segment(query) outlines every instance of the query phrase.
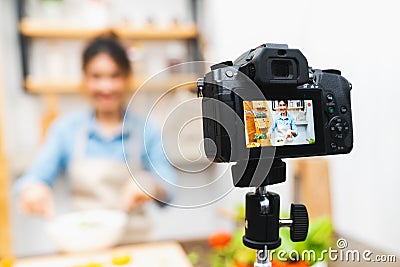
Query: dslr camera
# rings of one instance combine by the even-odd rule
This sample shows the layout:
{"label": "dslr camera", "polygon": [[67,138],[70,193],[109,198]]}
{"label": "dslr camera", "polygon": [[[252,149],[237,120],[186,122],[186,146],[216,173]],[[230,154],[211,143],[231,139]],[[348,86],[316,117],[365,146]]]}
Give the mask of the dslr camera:
{"label": "dslr camera", "polygon": [[204,146],[207,157],[216,162],[236,162],[232,167],[232,176],[235,187],[256,187],[255,191],[246,193],[245,210],[245,232],[242,242],[248,247],[257,250],[256,267],[271,267],[267,251],[281,246],[279,227],[290,227],[290,237],[293,242],[304,241],[307,236],[309,224],[307,208],[301,204],[291,204],[290,218],[280,219],[280,196],[267,190],[267,186],[284,182],[286,178],[286,166],[282,159],[289,158],[350,153],[353,145],[353,136],[350,93],[352,86],[341,74],[338,70],[320,70],[309,67],[306,57],[297,49],[290,49],[285,44],[264,44],[243,54],[237,60],[224,62],[211,66],[211,71],[198,80],[198,93],[202,98],[202,110]]}
{"label": "dslr camera", "polygon": [[233,62],[228,61],[213,65],[210,72],[206,73],[205,77],[198,80],[199,94],[203,96],[202,107],[204,142],[205,151],[208,158],[212,158],[216,162],[234,162],[268,158],[287,158],[341,154],[348,153],[352,150],[353,138],[350,93],[352,86],[341,74],[340,70],[320,70],[309,67],[306,57],[297,49],[291,49],[285,44],[264,44],[246,52]]}

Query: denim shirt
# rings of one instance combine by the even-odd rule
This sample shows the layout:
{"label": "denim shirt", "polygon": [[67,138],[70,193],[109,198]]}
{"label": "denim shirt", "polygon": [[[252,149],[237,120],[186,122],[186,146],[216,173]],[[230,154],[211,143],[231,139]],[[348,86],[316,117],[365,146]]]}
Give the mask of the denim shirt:
{"label": "denim shirt", "polygon": [[156,178],[165,180],[174,184],[175,175],[172,167],[166,159],[161,144],[161,135],[157,128],[153,123],[147,122],[135,115],[131,113],[127,113],[124,123],[125,125],[123,131],[112,137],[106,138],[101,134],[99,126],[92,111],[86,110],[87,111],[76,112],[62,116],[55,120],[49,128],[45,141],[36,158],[24,174],[19,178],[14,186],[15,193],[19,193],[22,188],[31,183],[40,182],[52,186],[54,182],[62,171],[66,169],[73,156],[78,139],[83,127],[87,128],[87,138],[85,151],[86,157],[99,157],[124,162],[127,160],[124,153],[122,140],[124,139],[124,143],[133,136],[132,129],[141,131],[145,130],[145,134],[143,138],[143,144],[141,156],[140,155],[142,166]]}
{"label": "denim shirt", "polygon": [[277,127],[279,123],[287,126],[290,126],[290,129],[296,133],[292,135],[295,137],[296,137],[298,133],[296,124],[294,118],[288,114],[286,117],[283,117],[280,113],[274,120],[274,124],[271,130],[272,133]]}

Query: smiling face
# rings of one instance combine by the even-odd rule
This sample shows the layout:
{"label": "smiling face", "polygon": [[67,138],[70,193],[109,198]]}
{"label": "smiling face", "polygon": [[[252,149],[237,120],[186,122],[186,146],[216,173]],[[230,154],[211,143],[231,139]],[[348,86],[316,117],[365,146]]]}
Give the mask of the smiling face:
{"label": "smiling face", "polygon": [[285,115],[287,111],[287,107],[288,108],[286,103],[285,102],[281,100],[281,101],[278,102],[278,106],[280,113]]}
{"label": "smiling face", "polygon": [[120,112],[125,103],[129,85],[129,75],[122,70],[113,59],[112,57],[105,53],[100,53],[93,57],[86,65],[84,69],[84,80],[83,82],[85,91],[91,102],[96,112],[106,112],[104,113]]}

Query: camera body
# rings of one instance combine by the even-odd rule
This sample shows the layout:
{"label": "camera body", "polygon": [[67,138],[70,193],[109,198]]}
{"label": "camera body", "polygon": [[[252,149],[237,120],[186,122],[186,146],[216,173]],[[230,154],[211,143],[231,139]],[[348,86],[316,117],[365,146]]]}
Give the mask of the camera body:
{"label": "camera body", "polygon": [[349,153],[353,146],[353,136],[350,93],[352,86],[341,74],[339,70],[320,70],[310,68],[304,55],[297,49],[289,49],[287,45],[277,44],[264,44],[243,54],[234,62],[228,61],[211,66],[211,71],[198,81],[199,91],[203,97],[202,102],[204,145],[207,157],[212,158],[216,162],[233,162],[267,158],[287,158],[341,154]]}

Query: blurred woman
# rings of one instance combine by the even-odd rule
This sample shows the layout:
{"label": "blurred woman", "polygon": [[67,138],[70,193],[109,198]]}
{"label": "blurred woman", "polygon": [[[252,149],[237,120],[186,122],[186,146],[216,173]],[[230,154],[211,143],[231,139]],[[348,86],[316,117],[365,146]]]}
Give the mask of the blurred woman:
{"label": "blurred woman", "polygon": [[273,126],[268,133],[268,138],[272,138],[272,133],[275,133],[275,142],[282,142],[287,140],[291,140],[292,138],[297,136],[297,127],[295,121],[295,119],[288,115],[288,101],[286,100],[279,100],[278,102],[279,116],[275,117]]}
{"label": "blurred woman", "polygon": [[[61,171],[65,171],[70,182],[72,205],[72,210],[101,209],[120,209],[130,212],[140,209],[146,203],[153,200],[152,196],[161,202],[166,201],[170,194],[161,185],[162,178],[170,182],[174,179],[174,174],[162,151],[159,132],[151,123],[146,124],[146,138],[143,134],[145,121],[132,113],[127,112],[124,120],[129,90],[131,71],[131,66],[124,48],[115,37],[100,37],[93,40],[84,50],[82,63],[83,73],[83,86],[86,95],[91,105],[90,109],[77,112],[60,117],[53,123],[48,132],[45,142],[36,159],[27,171],[18,181],[16,185],[22,210],[27,213],[45,216],[50,216],[54,213],[53,206],[52,186]],[[132,173],[139,178],[146,192],[142,191],[133,181],[127,167],[125,160],[129,163]]]}

